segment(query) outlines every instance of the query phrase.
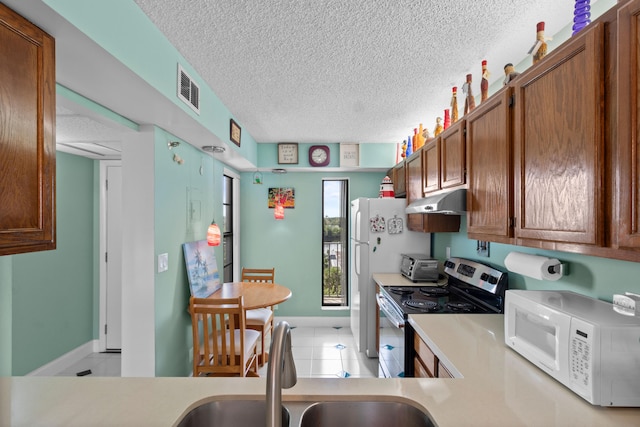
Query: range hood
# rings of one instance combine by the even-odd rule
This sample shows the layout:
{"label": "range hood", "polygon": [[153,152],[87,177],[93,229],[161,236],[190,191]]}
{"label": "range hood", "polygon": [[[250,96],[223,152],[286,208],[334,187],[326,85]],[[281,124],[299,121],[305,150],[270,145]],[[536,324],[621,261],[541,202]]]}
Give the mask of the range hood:
{"label": "range hood", "polygon": [[417,200],[408,205],[405,210],[405,213],[410,214],[437,214],[460,215],[464,214],[466,211],[466,189],[457,189],[452,191],[431,196]]}

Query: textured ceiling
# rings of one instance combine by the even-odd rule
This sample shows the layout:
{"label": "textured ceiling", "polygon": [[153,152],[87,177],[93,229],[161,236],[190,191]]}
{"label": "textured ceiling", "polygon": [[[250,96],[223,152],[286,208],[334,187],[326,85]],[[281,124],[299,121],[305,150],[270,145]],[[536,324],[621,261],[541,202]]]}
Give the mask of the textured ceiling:
{"label": "textured ceiling", "polygon": [[546,34],[555,34],[573,20],[574,0],[488,0],[484,1],[400,0],[277,0],[255,1],[227,0],[134,0],[220,98],[243,128],[259,142],[400,142],[421,122],[432,131],[436,119],[449,105],[452,86],[461,86],[467,73],[473,74],[473,93],[478,95],[482,60],[487,59],[491,83],[504,79],[503,67],[508,61],[516,64],[525,59],[535,39],[536,22],[546,21]]}

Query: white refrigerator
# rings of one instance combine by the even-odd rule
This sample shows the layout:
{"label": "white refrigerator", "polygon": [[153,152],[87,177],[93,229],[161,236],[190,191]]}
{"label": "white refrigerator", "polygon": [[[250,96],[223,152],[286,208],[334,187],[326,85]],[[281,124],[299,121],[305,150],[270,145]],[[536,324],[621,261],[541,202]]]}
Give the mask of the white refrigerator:
{"label": "white refrigerator", "polygon": [[380,198],[359,198],[351,201],[350,238],[350,324],[359,351],[364,353],[369,357],[378,357],[378,350],[376,344],[376,319],[378,313],[375,295],[375,283],[372,277],[373,273],[400,273],[401,253],[419,253],[431,256],[431,235],[427,233],[408,231],[407,226],[407,218],[404,212],[406,205],[406,199]]}

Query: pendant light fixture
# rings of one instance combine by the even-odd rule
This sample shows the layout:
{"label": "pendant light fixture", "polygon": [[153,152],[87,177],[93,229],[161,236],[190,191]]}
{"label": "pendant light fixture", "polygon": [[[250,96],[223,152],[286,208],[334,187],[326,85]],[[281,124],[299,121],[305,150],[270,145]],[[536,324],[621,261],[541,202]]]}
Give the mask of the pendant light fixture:
{"label": "pendant light fixture", "polygon": [[[286,201],[286,197],[282,193],[282,188],[279,186],[275,198],[274,218],[277,220],[283,220],[285,211],[284,206],[284,202]],[[280,175],[282,174],[286,174],[286,169],[272,169],[272,173]],[[279,184],[280,179],[277,183]]]}
{"label": "pendant light fixture", "polygon": [[284,198],[282,194],[282,188],[278,187],[277,189],[277,193],[274,197],[275,206],[274,209],[274,218],[277,220],[283,220],[284,218]]}
{"label": "pendant light fixture", "polygon": [[207,232],[207,242],[209,246],[220,246],[221,234],[219,226],[215,223],[215,218],[209,226]]}
{"label": "pendant light fixture", "polygon": [[281,197],[277,197],[276,203],[274,211],[274,218],[277,220],[283,220],[284,218],[284,205],[282,204]]}
{"label": "pendant light fixture", "polygon": [[[216,222],[214,217],[207,231],[207,242],[209,246],[219,246],[221,239],[221,232],[219,227]],[[218,146],[202,146],[203,150],[208,152],[217,153],[221,153],[225,151],[224,147]],[[214,188],[215,186],[215,168],[212,167],[213,172],[213,176]]]}

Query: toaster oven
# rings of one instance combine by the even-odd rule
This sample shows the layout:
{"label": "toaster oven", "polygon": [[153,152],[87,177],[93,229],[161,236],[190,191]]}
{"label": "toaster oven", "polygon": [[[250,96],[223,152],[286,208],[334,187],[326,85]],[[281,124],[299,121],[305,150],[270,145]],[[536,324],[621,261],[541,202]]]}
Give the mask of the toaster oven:
{"label": "toaster oven", "polygon": [[402,258],[400,270],[402,276],[414,282],[427,281],[437,281],[439,277],[438,268],[438,261],[426,255],[420,254],[402,254]]}

